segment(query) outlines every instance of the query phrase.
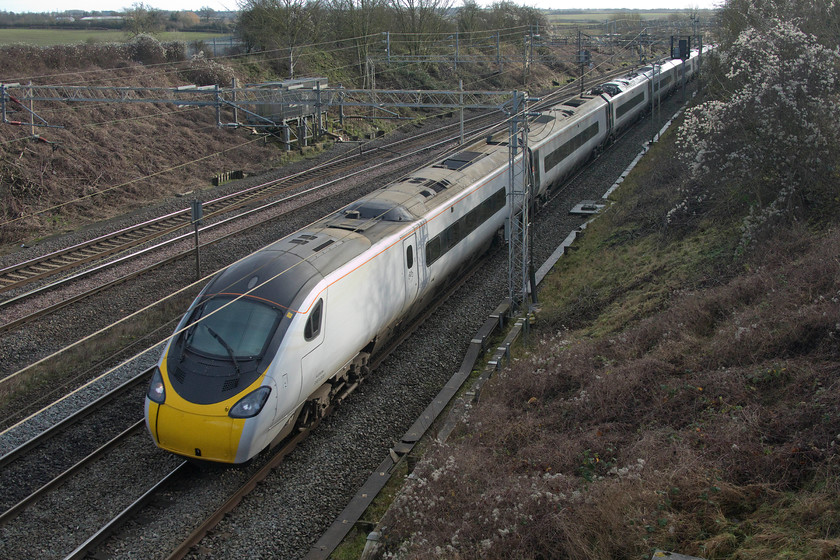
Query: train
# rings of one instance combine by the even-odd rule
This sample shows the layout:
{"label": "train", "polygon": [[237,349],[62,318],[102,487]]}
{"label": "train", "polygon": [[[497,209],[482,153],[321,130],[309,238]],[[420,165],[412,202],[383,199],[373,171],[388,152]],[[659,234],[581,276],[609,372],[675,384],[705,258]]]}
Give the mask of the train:
{"label": "train", "polygon": [[416,170],[244,258],[216,274],[193,301],[162,351],[145,399],[145,424],[155,444],[163,450],[200,462],[241,464],[320,419],[331,403],[357,384],[368,371],[371,357],[408,324],[468,262],[482,254],[505,228],[511,205],[510,179],[520,180],[529,172],[538,200],[638,119],[655,99],[673,91],[684,75],[688,80],[698,72],[697,51],[686,60],[671,60],[641,69],[559,104],[542,109],[528,124],[528,147],[511,165],[507,132],[489,135]]}

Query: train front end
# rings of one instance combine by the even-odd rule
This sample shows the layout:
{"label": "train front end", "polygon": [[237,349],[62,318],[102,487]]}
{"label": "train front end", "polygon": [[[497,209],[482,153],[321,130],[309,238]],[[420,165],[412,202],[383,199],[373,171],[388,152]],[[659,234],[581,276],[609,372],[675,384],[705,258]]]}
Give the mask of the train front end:
{"label": "train front end", "polygon": [[284,318],[281,310],[254,299],[231,294],[210,297],[194,306],[170,342],[155,371],[146,399],[146,421],[150,432],[157,446],[179,455],[202,460],[229,463],[243,463],[267,445],[262,436],[275,417],[277,389],[268,373],[271,365],[270,345]]}
{"label": "train front end", "polygon": [[[296,266],[293,273],[283,274],[285,259],[270,250],[244,261],[215,277],[205,288],[192,305],[169,341],[154,373],[145,401],[146,425],[156,445],[164,450],[195,460],[225,463],[244,463],[270,445],[281,431],[288,430],[299,398],[300,361],[283,359],[283,341],[296,313],[288,308],[295,296],[313,275],[303,266]],[[282,378],[281,386],[277,387],[276,374]]]}

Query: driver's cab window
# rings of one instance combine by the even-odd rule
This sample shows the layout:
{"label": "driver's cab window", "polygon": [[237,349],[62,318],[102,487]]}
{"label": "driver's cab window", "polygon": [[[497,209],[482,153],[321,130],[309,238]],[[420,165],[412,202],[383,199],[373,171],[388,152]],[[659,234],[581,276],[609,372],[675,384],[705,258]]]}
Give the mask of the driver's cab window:
{"label": "driver's cab window", "polygon": [[317,337],[321,330],[322,315],[323,307],[323,300],[320,298],[314,306],[309,316],[305,325],[304,334],[306,340],[309,341]]}

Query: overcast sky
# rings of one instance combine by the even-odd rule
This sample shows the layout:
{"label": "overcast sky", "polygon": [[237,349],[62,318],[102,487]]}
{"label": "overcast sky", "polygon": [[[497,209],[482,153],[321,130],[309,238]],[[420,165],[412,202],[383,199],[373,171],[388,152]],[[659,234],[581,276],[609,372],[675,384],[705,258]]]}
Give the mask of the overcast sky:
{"label": "overcast sky", "polygon": [[[539,8],[570,9],[585,7],[589,9],[640,9],[663,8],[681,9],[688,8],[714,8],[724,0],[589,0],[583,4],[580,0],[514,0],[515,3]],[[141,0],[0,0],[0,11],[20,13],[25,12],[34,12],[38,13],[76,9],[95,11],[121,11],[141,2]],[[164,10],[198,10],[205,6],[218,11],[236,11],[241,0],[142,0],[146,6]],[[479,5],[490,5],[494,0],[478,0]],[[461,0],[454,0],[453,5],[461,5]]]}

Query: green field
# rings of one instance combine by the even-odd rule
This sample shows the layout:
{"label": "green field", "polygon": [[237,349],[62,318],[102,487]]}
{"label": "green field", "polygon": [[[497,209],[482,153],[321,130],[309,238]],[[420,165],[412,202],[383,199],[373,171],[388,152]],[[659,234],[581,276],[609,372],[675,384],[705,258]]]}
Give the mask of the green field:
{"label": "green field", "polygon": [[[633,26],[637,27],[644,22],[661,21],[688,20],[691,13],[691,10],[592,10],[584,12],[551,12],[546,16],[550,25],[556,30],[575,28],[588,29],[601,29],[606,22],[615,22],[620,26]],[[700,19],[707,19],[711,17],[711,10],[699,10]]]}
{"label": "green field", "polygon": [[[19,44],[20,43],[39,46],[47,46],[61,44],[70,44],[90,42],[124,42],[129,40],[130,36],[126,32],[115,30],[75,30],[53,29],[0,29],[0,45]],[[230,34],[224,34],[205,32],[165,32],[154,35],[161,41],[183,41],[188,42],[200,40],[207,41],[216,38],[226,38]]]}
{"label": "green field", "polygon": [[[549,12],[546,17],[551,23],[560,22],[590,22],[601,23],[618,19],[639,18],[643,20],[660,19],[667,19],[672,16],[683,17],[688,17],[692,10],[613,10],[605,9],[603,10],[590,10],[583,12],[573,12],[569,13],[557,12]],[[710,10],[700,10],[701,15],[705,15]]]}

